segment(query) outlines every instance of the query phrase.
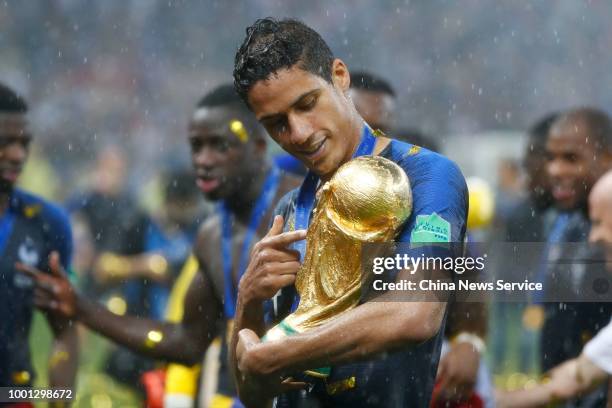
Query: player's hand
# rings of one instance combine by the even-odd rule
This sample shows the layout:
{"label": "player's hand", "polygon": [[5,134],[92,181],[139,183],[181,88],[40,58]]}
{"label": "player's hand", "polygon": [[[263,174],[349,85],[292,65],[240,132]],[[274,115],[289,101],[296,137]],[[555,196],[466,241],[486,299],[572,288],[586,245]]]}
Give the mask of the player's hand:
{"label": "player's hand", "polygon": [[53,251],[49,257],[49,266],[51,274],[42,272],[35,268],[21,263],[16,263],[15,268],[19,271],[24,273],[32,278],[34,283],[34,305],[40,309],[45,311],[49,311],[67,318],[71,318],[75,317],[77,300],[75,291],[61,265],[58,252]]}
{"label": "player's hand", "polygon": [[521,408],[556,405],[571,398],[580,396],[583,389],[579,382],[577,373],[578,367],[578,359],[574,359],[565,362],[554,368],[547,374],[547,378],[535,387],[508,392],[500,391],[496,391],[496,406],[502,408]]}
{"label": "player's hand", "polygon": [[474,390],[478,373],[480,359],[480,355],[470,343],[456,343],[450,345],[449,351],[441,358],[438,369],[437,380],[440,384],[440,398],[451,401],[461,401],[469,399]]}
{"label": "player's hand", "polygon": [[577,360],[575,359],[566,362],[552,369],[548,374],[549,379],[544,385],[550,392],[552,401],[564,401],[570,398],[578,396],[580,394],[581,388],[577,379],[579,378]]}
{"label": "player's hand", "polygon": [[244,329],[239,332],[236,353],[239,375],[246,379],[245,386],[249,389],[255,390],[266,399],[288,391],[303,389],[307,387],[307,383],[295,381],[291,378],[283,378],[280,374],[273,371],[273,367],[275,358],[266,348],[266,343],[262,343],[259,337],[252,331],[248,329]]}
{"label": "player's hand", "polygon": [[295,282],[296,275],[301,265],[299,252],[288,247],[293,243],[306,238],[306,230],[299,230],[283,233],[283,216],[276,216],[269,232],[258,242],[254,245],[247,268],[239,284],[239,297],[247,304],[254,301],[263,301],[271,298],[282,288]]}

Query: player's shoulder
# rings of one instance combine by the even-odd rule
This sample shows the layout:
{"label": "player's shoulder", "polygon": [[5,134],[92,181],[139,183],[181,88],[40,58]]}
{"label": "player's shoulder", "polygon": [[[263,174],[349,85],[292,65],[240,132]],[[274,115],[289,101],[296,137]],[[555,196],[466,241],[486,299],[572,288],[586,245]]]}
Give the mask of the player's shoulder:
{"label": "player's shoulder", "polygon": [[392,139],[387,149],[385,149],[384,156],[392,160],[405,170],[409,176],[421,176],[443,174],[447,176],[463,179],[463,176],[457,164],[444,155],[430,150],[423,147],[394,139]]}
{"label": "player's shoulder", "polygon": [[16,188],[12,196],[13,204],[20,215],[24,218],[34,220],[39,220],[50,225],[53,229],[58,228],[69,228],[69,218],[67,212],[58,205],[32,193]]}
{"label": "player's shoulder", "polygon": [[221,232],[221,216],[219,211],[214,211],[209,215],[205,219],[200,225],[198,229],[197,236],[198,241],[202,239],[208,240],[218,238]]}

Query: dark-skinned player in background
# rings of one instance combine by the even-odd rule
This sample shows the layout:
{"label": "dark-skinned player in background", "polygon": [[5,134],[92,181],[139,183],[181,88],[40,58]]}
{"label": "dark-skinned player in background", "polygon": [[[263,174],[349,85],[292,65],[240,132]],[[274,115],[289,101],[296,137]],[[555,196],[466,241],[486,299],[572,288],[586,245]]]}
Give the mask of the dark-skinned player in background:
{"label": "dark-skinned player in background", "polygon": [[[25,100],[5,85],[0,83],[0,381],[0,387],[32,387],[35,375],[30,359],[30,347],[28,342],[34,305],[39,300],[31,278],[17,272],[18,267],[37,268],[45,276],[49,274],[58,274],[60,269],[68,270],[72,251],[72,237],[68,216],[56,206],[36,196],[14,187],[28,157],[29,146],[32,139],[27,118],[28,107]],[[73,389],[78,361],[78,342],[76,328],[67,318],[54,313],[44,313],[53,333],[53,343],[48,364],[49,387]],[[54,402],[51,406],[64,406],[63,402]],[[19,405],[24,407],[27,403]]]}

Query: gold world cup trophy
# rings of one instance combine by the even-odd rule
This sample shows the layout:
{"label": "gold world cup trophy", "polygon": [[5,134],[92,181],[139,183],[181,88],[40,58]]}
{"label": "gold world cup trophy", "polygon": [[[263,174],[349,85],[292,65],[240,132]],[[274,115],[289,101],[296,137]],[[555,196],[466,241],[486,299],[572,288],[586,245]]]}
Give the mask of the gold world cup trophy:
{"label": "gold world cup trophy", "polygon": [[[412,208],[412,196],[409,181],[404,171],[395,163],[379,156],[361,156],[342,165],[329,182],[322,186],[318,194],[319,199],[312,216],[312,220],[307,232],[306,251],[303,264],[297,274],[295,284],[300,300],[296,310],[266,333],[264,341],[272,341],[317,327],[332,320],[340,314],[355,307],[360,300],[362,286],[368,281],[372,271],[362,273],[362,244],[392,241],[410,215]],[[317,377],[327,377],[330,368],[319,368],[305,373]]]}

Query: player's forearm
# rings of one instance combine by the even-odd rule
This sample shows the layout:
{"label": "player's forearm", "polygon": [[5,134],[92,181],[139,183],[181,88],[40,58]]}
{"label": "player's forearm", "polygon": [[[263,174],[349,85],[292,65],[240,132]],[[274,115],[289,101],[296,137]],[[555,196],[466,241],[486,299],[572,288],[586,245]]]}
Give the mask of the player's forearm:
{"label": "player's forearm", "polygon": [[48,363],[49,383],[50,387],[59,388],[74,389],[76,374],[78,366],[78,355],[79,351],[78,342],[78,336],[75,324],[66,327],[55,335]]}
{"label": "player's forearm", "polygon": [[579,394],[585,393],[595,388],[610,377],[606,372],[596,365],[583,353],[576,359],[576,376],[579,387]]}
{"label": "player's forearm", "polygon": [[445,303],[416,303],[371,301],[341,315],[337,318],[321,327],[298,335],[292,336],[281,342],[262,343],[260,351],[268,356],[264,360],[268,367],[263,367],[263,373],[279,372],[286,374],[315,367],[340,364],[367,359],[382,352],[395,350],[428,340],[438,332],[444,313]]}
{"label": "player's forearm", "polygon": [[502,392],[497,398],[496,406],[503,408],[530,408],[546,406],[551,400],[551,390],[545,386],[537,387],[526,390],[521,390],[509,392]]}
{"label": "player's forearm", "polygon": [[263,306],[262,302],[252,302],[248,305],[240,295],[238,298],[233,330],[231,336],[229,358],[238,393],[242,402],[247,406],[262,406],[263,400],[259,394],[257,388],[250,383],[247,377],[240,375],[236,354],[236,349],[238,341],[238,334],[241,329],[251,329],[261,337],[264,331],[263,312]]}
{"label": "player's forearm", "polygon": [[607,374],[589,360],[584,354],[577,358],[569,360],[552,370],[550,379],[539,386],[529,389],[516,391],[508,393],[504,393],[498,398],[500,406],[504,408],[527,408],[543,406],[551,403],[556,404],[560,403],[568,399],[574,398],[589,392],[607,378]]}
{"label": "player's forearm", "polygon": [[191,334],[180,324],[165,322],[130,316],[120,316],[108,311],[105,307],[80,297],[77,301],[77,317],[89,328],[134,351],[153,358],[166,360],[189,364],[197,363],[212,340],[212,336],[199,336],[195,334]]}

